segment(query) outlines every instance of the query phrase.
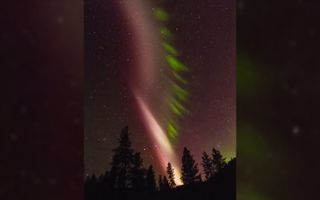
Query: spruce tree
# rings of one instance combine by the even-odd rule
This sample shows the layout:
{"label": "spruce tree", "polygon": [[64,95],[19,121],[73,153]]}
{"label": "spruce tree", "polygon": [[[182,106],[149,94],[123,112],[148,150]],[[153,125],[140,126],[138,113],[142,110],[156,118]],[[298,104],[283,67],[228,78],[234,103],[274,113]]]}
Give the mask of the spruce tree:
{"label": "spruce tree", "polygon": [[159,175],[158,181],[158,185],[159,191],[162,191],[164,189],[163,180],[161,175]]}
{"label": "spruce tree", "polygon": [[119,144],[118,148],[113,149],[114,154],[111,165],[110,178],[113,187],[116,188],[120,189],[124,189],[129,187],[130,175],[130,171],[132,167],[133,153],[134,151],[131,146],[131,140],[130,142],[128,127],[125,127],[122,131],[118,140]]}
{"label": "spruce tree", "polygon": [[150,165],[147,172],[146,181],[146,188],[148,193],[151,194],[155,192],[156,190],[156,186],[155,175],[152,165]]}
{"label": "spruce tree", "polygon": [[163,189],[166,190],[170,189],[169,182],[166,176],[164,176],[163,179]]}
{"label": "spruce tree", "polygon": [[159,186],[159,190],[162,191],[168,190],[170,188],[168,180],[166,176],[163,176],[159,175],[159,181],[158,179]]}
{"label": "spruce tree", "polygon": [[210,179],[214,174],[215,171],[214,168],[212,160],[206,152],[203,152],[202,159],[202,165],[206,180]]}
{"label": "spruce tree", "polygon": [[214,148],[212,150],[212,161],[215,172],[216,173],[218,173],[226,164],[225,158],[223,158],[223,157],[219,150],[218,150]]}
{"label": "spruce tree", "polygon": [[198,166],[193,158],[193,157],[190,152],[187,148],[184,148],[183,152],[182,161],[182,175],[181,180],[182,180],[184,184],[191,184],[201,180],[200,177],[199,173]]}
{"label": "spruce tree", "polygon": [[174,188],[176,185],[174,178],[174,170],[170,162],[169,161],[167,168],[167,173],[169,181],[169,184],[170,188]]}
{"label": "spruce tree", "polygon": [[133,155],[132,165],[133,164],[131,171],[131,175],[130,180],[132,188],[136,189],[137,190],[142,190],[144,185],[145,179],[144,181],[144,176],[143,161],[141,157],[139,152],[138,152]]}

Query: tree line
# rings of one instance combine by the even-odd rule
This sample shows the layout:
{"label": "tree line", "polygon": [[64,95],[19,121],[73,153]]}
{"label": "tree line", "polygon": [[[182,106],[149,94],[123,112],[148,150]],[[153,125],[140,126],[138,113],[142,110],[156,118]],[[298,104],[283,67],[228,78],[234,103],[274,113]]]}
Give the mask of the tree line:
{"label": "tree line", "polygon": [[[142,158],[140,152],[134,151],[130,140],[128,127],[126,127],[122,130],[118,141],[119,145],[112,150],[114,154],[113,155],[111,165],[111,169],[104,174],[98,177],[94,175],[86,177],[85,186],[85,192],[86,200],[104,199],[108,196],[108,199],[127,199],[126,195],[136,195],[148,197],[158,191],[169,191],[176,187],[176,176],[172,164],[168,162],[166,173],[166,175],[159,175],[156,182],[156,177],[152,164],[148,168],[144,168]],[[211,153],[203,152],[201,165],[203,170],[204,180],[202,178],[199,168],[190,151],[186,148],[184,148],[182,158],[181,177],[177,177],[181,179],[184,185],[190,185],[211,180],[216,175],[228,164],[218,149],[213,148]]]}

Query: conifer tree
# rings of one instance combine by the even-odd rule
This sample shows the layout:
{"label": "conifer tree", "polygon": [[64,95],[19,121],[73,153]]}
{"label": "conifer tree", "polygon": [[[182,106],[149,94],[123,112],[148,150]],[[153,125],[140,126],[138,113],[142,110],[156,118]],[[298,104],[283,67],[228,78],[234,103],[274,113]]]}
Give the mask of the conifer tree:
{"label": "conifer tree", "polygon": [[158,180],[158,185],[159,191],[162,191],[164,189],[163,180],[161,175],[159,175]]}
{"label": "conifer tree", "polygon": [[151,194],[155,192],[156,190],[156,186],[155,175],[152,165],[150,165],[147,172],[146,181],[146,188],[148,193]]}
{"label": "conifer tree", "polygon": [[183,152],[182,161],[182,175],[181,180],[182,180],[184,184],[191,184],[201,180],[200,177],[199,173],[198,166],[193,158],[193,157],[190,152],[187,148],[184,148]]}
{"label": "conifer tree", "polygon": [[139,152],[138,152],[133,155],[132,165],[133,164],[131,171],[131,175],[130,180],[132,188],[136,189],[137,190],[142,190],[144,185],[145,180],[144,179],[144,170],[142,164],[143,166],[143,161],[141,157]]}
{"label": "conifer tree", "polygon": [[167,173],[169,181],[169,184],[170,188],[174,188],[176,185],[175,181],[174,178],[175,180],[174,170],[170,162],[169,161],[167,168]]}
{"label": "conifer tree", "polygon": [[130,171],[132,167],[133,153],[134,151],[131,146],[131,140],[130,142],[128,127],[125,127],[122,131],[118,140],[119,144],[118,148],[113,149],[114,154],[111,165],[110,178],[110,180],[114,188],[116,188],[123,189],[128,188],[130,179]]}
{"label": "conifer tree", "polygon": [[225,158],[223,158],[223,157],[219,150],[218,150],[214,148],[212,150],[212,161],[215,172],[216,173],[218,173],[226,164]]}
{"label": "conifer tree", "polygon": [[202,157],[202,165],[206,180],[210,179],[213,175],[215,171],[214,168],[212,160],[206,152],[203,152]]}
{"label": "conifer tree", "polygon": [[166,176],[163,176],[163,189],[166,190],[170,189],[169,182]]}

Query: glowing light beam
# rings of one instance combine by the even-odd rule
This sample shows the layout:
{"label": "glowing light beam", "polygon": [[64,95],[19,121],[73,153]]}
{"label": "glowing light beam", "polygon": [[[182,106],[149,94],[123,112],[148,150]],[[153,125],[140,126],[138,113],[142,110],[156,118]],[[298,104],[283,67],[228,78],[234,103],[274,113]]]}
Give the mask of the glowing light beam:
{"label": "glowing light beam", "polygon": [[158,144],[160,148],[156,148],[156,152],[158,157],[161,162],[162,169],[166,170],[167,164],[169,162],[171,162],[175,170],[176,175],[175,177],[175,181],[177,185],[181,185],[182,183],[180,179],[181,175],[181,174],[177,165],[176,157],[170,142],[162,128],[159,124],[154,116],[143,100],[139,95],[136,95],[136,100],[137,98],[138,105],[141,110],[143,116],[144,122],[144,124],[148,130],[148,133],[150,133],[151,137],[154,141],[154,143]]}

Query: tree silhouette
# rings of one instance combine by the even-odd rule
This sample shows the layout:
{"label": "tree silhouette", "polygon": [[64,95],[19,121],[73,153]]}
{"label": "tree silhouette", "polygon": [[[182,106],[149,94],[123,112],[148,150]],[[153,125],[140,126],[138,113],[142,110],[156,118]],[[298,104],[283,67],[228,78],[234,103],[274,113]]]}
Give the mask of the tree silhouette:
{"label": "tree silhouette", "polygon": [[217,173],[226,165],[225,157],[224,159],[223,157],[219,150],[218,150],[214,148],[212,150],[212,163],[216,174]]}
{"label": "tree silhouette", "polygon": [[170,189],[169,181],[168,180],[166,176],[163,176],[163,182],[162,180],[163,184],[163,189],[166,190]]}
{"label": "tree silhouette", "polygon": [[[167,176],[159,176],[158,183],[160,192],[157,192],[155,173],[151,164],[147,171],[143,166],[143,161],[140,153],[133,150],[130,141],[128,127],[122,130],[118,141],[119,143],[117,148],[113,149],[114,154],[112,159],[111,170],[107,171],[103,174],[98,176],[94,175],[86,177],[85,184],[85,200],[99,200],[108,199],[112,200],[145,199],[155,199],[153,200],[166,199],[168,200],[177,198],[182,199],[201,199],[205,200],[214,199],[222,199],[227,200],[235,199],[235,158],[227,163],[219,151],[215,149],[212,150],[212,158],[204,151],[202,155],[202,164],[206,179],[205,183],[201,181],[201,177],[199,173],[198,166],[190,152],[187,148],[184,147],[182,159],[182,175],[181,179],[186,186],[183,186],[175,188],[175,174],[172,164],[168,163],[166,171]],[[211,179],[219,171],[217,178]],[[200,183],[193,184],[198,181]]]}
{"label": "tree silhouette", "polygon": [[130,174],[129,174],[133,164],[132,162],[133,160],[133,153],[134,151],[131,146],[131,140],[130,142],[128,127],[125,127],[122,131],[118,140],[119,144],[118,148],[113,149],[114,154],[111,165],[110,178],[111,183],[114,188],[123,189],[128,188],[128,187],[130,183]]}
{"label": "tree silhouette", "polygon": [[133,155],[132,165],[133,164],[131,171],[131,175],[130,180],[132,188],[139,191],[143,189],[145,180],[144,177],[144,170],[142,164],[143,166],[143,161],[141,157],[139,152],[138,152]]}
{"label": "tree silhouette", "polygon": [[206,180],[210,179],[213,175],[214,175],[215,171],[212,160],[206,152],[203,152],[202,157],[202,163],[203,169],[205,176]]}
{"label": "tree silhouette", "polygon": [[148,193],[151,194],[155,192],[156,190],[156,186],[155,175],[152,165],[150,165],[147,172],[146,181],[146,188]]}
{"label": "tree silhouette", "polygon": [[159,175],[158,179],[158,183],[159,191],[165,190],[164,189],[163,180],[161,175]]}
{"label": "tree silhouette", "polygon": [[174,170],[170,162],[169,161],[167,168],[167,173],[169,181],[169,184],[170,188],[174,188],[176,185],[174,178]]}
{"label": "tree silhouette", "polygon": [[182,180],[184,184],[190,184],[195,182],[200,181],[200,175],[197,173],[199,173],[198,166],[195,162],[195,161],[189,150],[185,147],[183,151],[182,162],[182,175],[181,180]]}

